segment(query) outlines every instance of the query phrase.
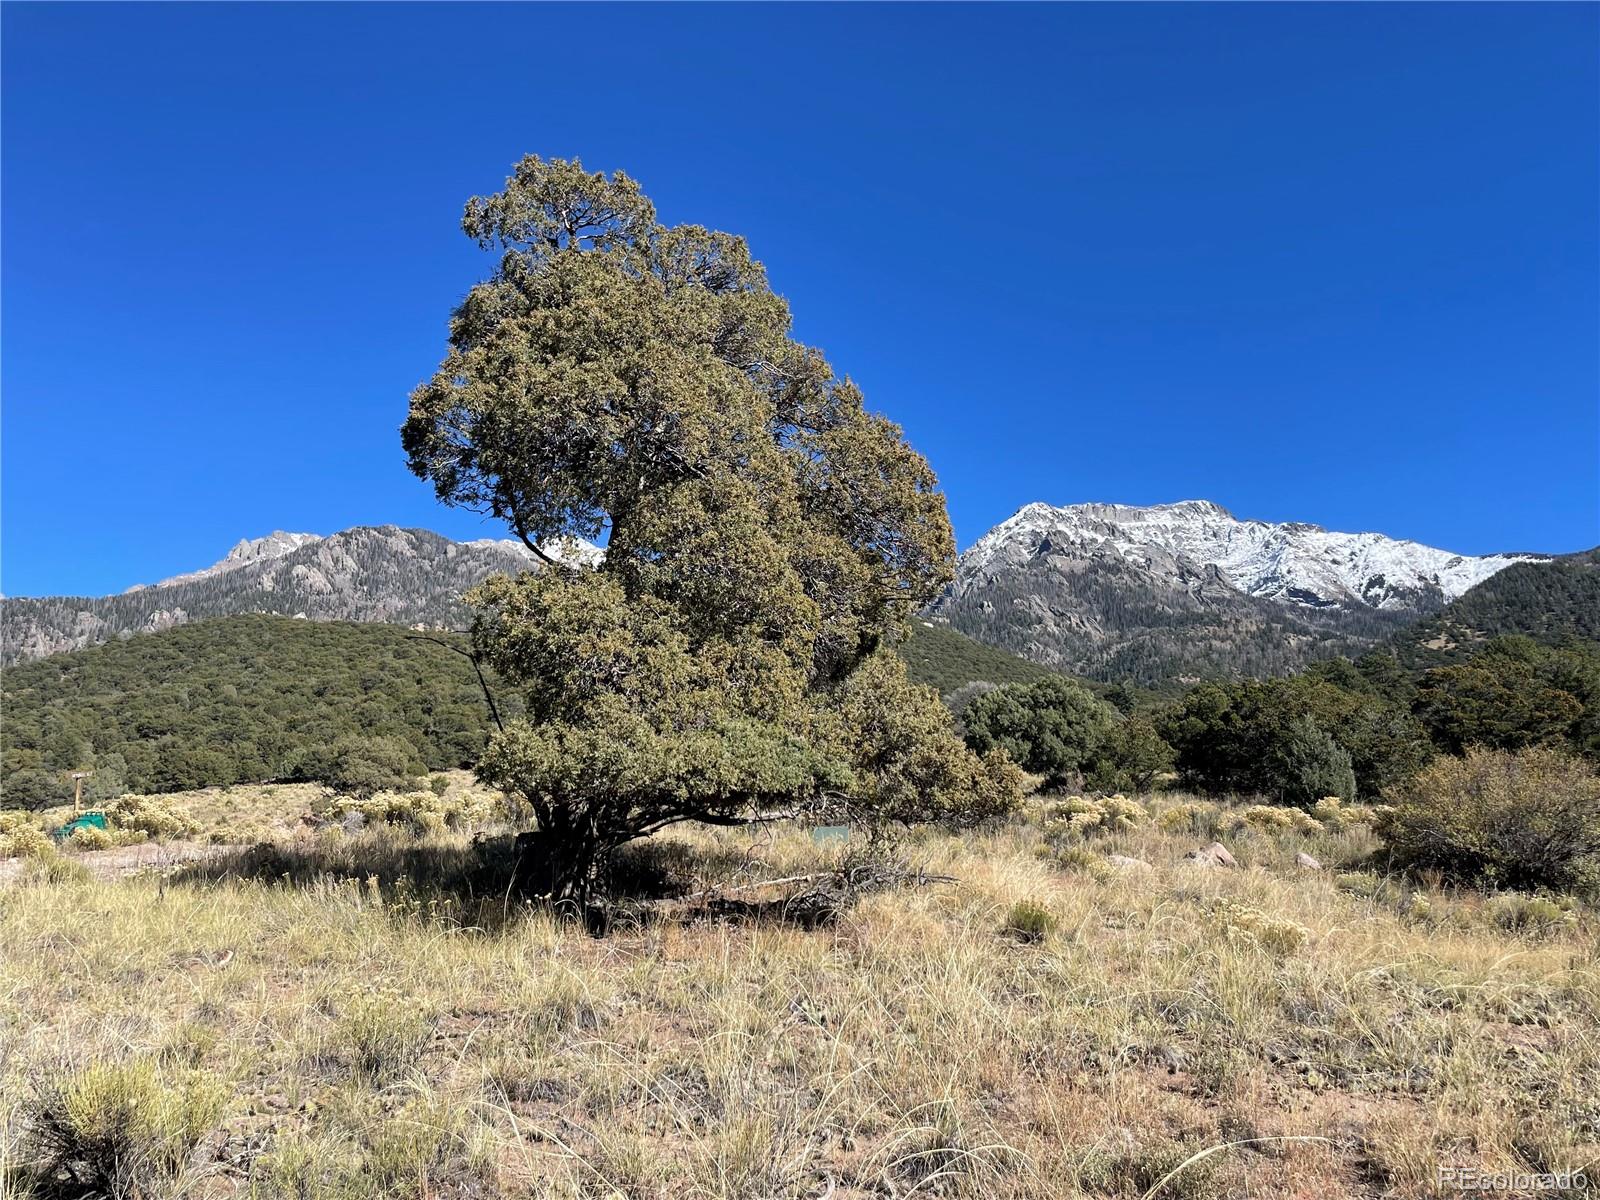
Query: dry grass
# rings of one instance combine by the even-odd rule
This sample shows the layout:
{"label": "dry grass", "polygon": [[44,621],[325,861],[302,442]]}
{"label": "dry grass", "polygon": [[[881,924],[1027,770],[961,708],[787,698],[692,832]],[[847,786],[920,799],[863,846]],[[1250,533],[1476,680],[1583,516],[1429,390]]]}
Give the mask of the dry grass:
{"label": "dry grass", "polygon": [[[295,833],[279,852],[184,878],[148,875],[117,882],[26,877],[0,890],[0,1198],[52,1194],[26,1170],[73,1095],[77,1117],[127,1149],[125,1195],[301,1197],[987,1197],[1432,1196],[1439,1165],[1537,1172],[1600,1165],[1600,967],[1595,916],[1569,907],[1555,920],[1497,916],[1505,900],[1399,884],[1356,869],[1297,870],[1297,849],[1348,869],[1370,848],[1365,826],[1299,834],[1241,829],[1226,838],[1241,868],[1210,870],[1181,863],[1196,833],[1159,821],[1159,801],[1153,819],[1046,856],[1039,827],[1022,823],[979,837],[918,836],[903,848],[915,862],[958,882],[874,895],[822,931],[769,923],[647,923],[598,940],[499,895],[464,835]],[[688,832],[679,860],[705,875],[797,875],[840,854],[795,830],[766,837]],[[225,1097],[189,1150],[194,1105],[166,1104],[173,1116],[122,1120],[101,1097],[110,1086]],[[1107,851],[1144,859],[1154,870],[1103,867]]]}

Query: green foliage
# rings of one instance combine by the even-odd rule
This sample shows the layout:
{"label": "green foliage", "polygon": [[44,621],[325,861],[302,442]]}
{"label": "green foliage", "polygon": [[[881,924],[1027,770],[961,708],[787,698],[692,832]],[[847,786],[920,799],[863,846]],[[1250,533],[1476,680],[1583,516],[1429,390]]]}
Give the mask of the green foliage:
{"label": "green foliage", "polygon": [[1118,731],[1119,715],[1082,685],[1058,675],[1032,683],[999,688],[977,698],[966,708],[963,718],[969,745],[979,752],[1001,749],[1026,771],[1044,776],[1048,788],[1073,785],[1098,762],[1109,758]]}
{"label": "green foliage", "polygon": [[1309,714],[1302,714],[1289,722],[1282,736],[1273,747],[1274,760],[1269,767],[1280,784],[1279,795],[1285,804],[1308,807],[1324,796],[1355,797],[1356,785],[1350,754]]}
{"label": "green foliage", "polygon": [[1102,792],[1129,790],[1143,792],[1152,789],[1158,777],[1171,771],[1175,764],[1175,750],[1160,736],[1150,716],[1134,713],[1116,725],[1088,780],[1090,786]]}
{"label": "green foliage", "polygon": [[1408,865],[1437,870],[1452,878],[1509,887],[1589,891],[1600,885],[1600,776],[1591,765],[1554,748],[1536,747],[1517,751],[1470,749],[1463,758],[1440,756],[1414,778],[1389,793],[1394,807],[1380,829],[1397,860]]}
{"label": "green foliage", "polygon": [[1545,646],[1600,643],[1600,549],[1539,563],[1519,563],[1502,570],[1466,592],[1435,615],[1406,628],[1394,638],[1394,647],[1402,662],[1415,670],[1455,664],[1476,654],[1486,641],[1504,635],[1523,635]]}
{"label": "green foliage", "polygon": [[879,654],[865,661],[836,692],[818,722],[819,738],[835,761],[848,763],[852,806],[863,818],[911,823],[934,820],[957,825],[968,824],[1012,809],[1021,791],[1021,772],[1007,756],[990,747],[976,756],[965,747],[935,690],[909,682],[902,664],[889,654]]}
{"label": "green foliage", "polygon": [[1456,754],[1472,744],[1510,750],[1532,745],[1565,743],[1580,753],[1600,753],[1600,648],[1578,644],[1551,649],[1523,636],[1508,636],[1491,640],[1477,653],[1455,665],[1433,668],[1422,675],[1413,702],[1417,715],[1441,747]]}
{"label": "green foliage", "polygon": [[[493,738],[479,768],[483,778],[522,796],[536,813],[552,892],[581,897],[616,846],[685,818],[733,824],[766,810],[844,802],[857,811],[902,817],[1005,808],[1015,784],[1000,765],[969,756],[888,650],[953,573],[954,540],[933,473],[892,423],[867,411],[859,389],[789,335],[790,313],[741,238],[692,226],[663,227],[633,180],[531,156],[519,162],[500,193],[468,202],[462,229],[481,246],[502,251],[495,274],[472,289],[452,316],[449,351],[434,376],[415,390],[401,437],[412,469],[443,501],[503,518],[530,548],[606,534],[607,554],[599,564],[489,580],[475,591],[474,645],[503,677],[526,691],[527,715]],[[863,694],[861,672],[903,708]]]}
{"label": "green foliage", "polygon": [[[41,807],[71,798],[65,771],[93,766],[85,798],[104,799],[125,789],[148,793],[287,778],[304,756],[320,754],[343,738],[388,739],[406,744],[409,769],[447,769],[475,763],[490,727],[486,705],[470,662],[448,649],[389,626],[310,622],[270,616],[240,616],[202,622],[8,668],[3,679],[5,720],[0,728],[1,790],[6,806]],[[514,711],[514,697],[501,700]]]}
{"label": "green foliage", "polygon": [[73,1180],[97,1194],[137,1197],[168,1194],[197,1144],[219,1121],[227,1093],[221,1081],[196,1071],[162,1072],[151,1059],[135,1059],[123,1062],[96,1062],[65,1075],[39,1080],[29,1109],[30,1147],[45,1178],[71,1163]]}
{"label": "green foliage", "polygon": [[998,685],[1032,682],[1055,674],[1047,668],[1005,651],[977,641],[945,625],[918,618],[911,622],[909,637],[895,647],[906,662],[908,675],[913,682],[930,685],[946,696],[967,684],[979,683]]}
{"label": "green foliage", "polygon": [[1359,795],[1372,795],[1414,773],[1434,752],[1423,730],[1405,710],[1379,696],[1350,691],[1319,678],[1201,684],[1158,716],[1156,727],[1175,750],[1177,770],[1187,785],[1210,794],[1262,794],[1280,802],[1308,805],[1329,794],[1348,801]]}
{"label": "green foliage", "polygon": [[1002,933],[1025,943],[1036,943],[1044,940],[1058,926],[1058,919],[1050,909],[1035,901],[1025,899],[1014,903],[1007,913],[1002,926]]}
{"label": "green foliage", "polygon": [[290,757],[285,774],[291,780],[321,783],[339,794],[361,799],[368,798],[381,791],[406,791],[418,783],[424,767],[414,747],[404,739],[345,735],[329,746],[305,749]]}

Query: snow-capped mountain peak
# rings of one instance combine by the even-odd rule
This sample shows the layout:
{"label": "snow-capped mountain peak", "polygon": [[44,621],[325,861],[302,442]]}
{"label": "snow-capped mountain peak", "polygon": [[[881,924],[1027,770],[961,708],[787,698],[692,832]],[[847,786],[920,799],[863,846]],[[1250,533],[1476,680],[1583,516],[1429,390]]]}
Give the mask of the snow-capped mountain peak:
{"label": "snow-capped mountain peak", "polygon": [[1112,559],[1174,581],[1212,567],[1226,584],[1247,595],[1310,608],[1345,607],[1397,611],[1428,609],[1453,599],[1515,561],[1543,561],[1543,556],[1505,554],[1470,557],[1375,533],[1338,533],[1304,522],[1276,523],[1239,519],[1212,501],[1188,500],[1144,507],[1095,503],[1061,506],[1032,502],[989,532],[961,556],[955,590],[958,595],[1038,556],[1072,559]]}

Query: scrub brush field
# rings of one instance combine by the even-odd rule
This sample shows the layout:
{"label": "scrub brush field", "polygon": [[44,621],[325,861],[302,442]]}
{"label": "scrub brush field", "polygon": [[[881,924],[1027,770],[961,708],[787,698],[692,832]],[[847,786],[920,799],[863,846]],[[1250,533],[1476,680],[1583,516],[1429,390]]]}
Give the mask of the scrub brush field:
{"label": "scrub brush field", "polygon": [[[245,803],[257,842],[125,876],[96,876],[73,849],[26,858],[0,891],[0,1197],[719,1197],[1347,1197],[1459,1195],[1450,1172],[1485,1171],[1529,1195],[1574,1171],[1600,1172],[1600,927],[1591,911],[1557,898],[1453,890],[1390,878],[1365,866],[1374,844],[1362,812],[1219,807],[1187,798],[1034,801],[1023,816],[973,836],[915,833],[887,846],[831,840],[791,826],[717,833],[686,826],[635,851],[627,866],[672,901],[641,902],[600,938],[519,900],[509,882],[510,838],[488,823],[372,820],[360,829],[305,822],[306,792],[256,789]],[[781,899],[832,873],[869,880],[807,922],[787,920]],[[240,808],[214,793],[162,798],[193,813],[192,843],[210,842]]]}

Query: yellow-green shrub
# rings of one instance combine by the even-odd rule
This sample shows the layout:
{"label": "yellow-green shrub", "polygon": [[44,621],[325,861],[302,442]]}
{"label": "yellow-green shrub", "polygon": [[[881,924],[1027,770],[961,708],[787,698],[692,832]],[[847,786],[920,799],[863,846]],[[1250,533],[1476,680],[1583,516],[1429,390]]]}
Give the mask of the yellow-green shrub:
{"label": "yellow-green shrub", "polygon": [[116,844],[111,834],[107,829],[85,825],[74,830],[68,839],[68,845],[75,850],[105,850]]}
{"label": "yellow-green shrub", "polygon": [[430,790],[406,793],[382,792],[369,798],[331,797],[323,807],[326,816],[358,812],[369,822],[401,826],[422,834],[472,828],[490,823],[498,816],[496,798],[493,794],[476,790],[438,793]]}
{"label": "yellow-green shrub", "polygon": [[1162,810],[1156,819],[1157,827],[1164,832],[1192,834],[1203,837],[1214,837],[1219,830],[1220,809],[1216,804],[1200,801],[1187,801],[1172,805]]}
{"label": "yellow-green shrub", "polygon": [[1213,915],[1230,941],[1253,944],[1274,954],[1286,956],[1299,948],[1309,938],[1309,929],[1286,918],[1274,916],[1259,909],[1227,900],[1219,900],[1213,908]]}
{"label": "yellow-green shrub", "polygon": [[1360,826],[1373,827],[1380,821],[1387,810],[1387,806],[1344,803],[1339,797],[1329,796],[1318,800],[1311,810],[1312,816],[1327,829],[1337,831]]}
{"label": "yellow-green shrub", "polygon": [[1101,799],[1073,796],[1047,801],[1042,805],[1041,818],[1046,837],[1082,836],[1092,832],[1120,832],[1135,828],[1148,820],[1149,813],[1141,804],[1120,794]]}
{"label": "yellow-green shrub", "polygon": [[0,859],[40,857],[55,850],[49,836],[25,814],[18,812],[0,812]]}
{"label": "yellow-green shrub", "polygon": [[43,1079],[37,1085],[29,1113],[33,1154],[48,1175],[71,1162],[75,1178],[115,1197],[169,1194],[165,1186],[178,1176],[198,1142],[219,1121],[227,1092],[219,1080],[195,1071],[161,1074],[149,1058],[118,1063],[96,1062],[60,1077]]}
{"label": "yellow-green shrub", "polygon": [[1232,833],[1244,829],[1267,834],[1289,834],[1312,835],[1323,831],[1322,825],[1304,810],[1288,806],[1254,805],[1244,809],[1226,812],[1221,819],[1222,831]]}
{"label": "yellow-green shrub", "polygon": [[[191,836],[199,832],[199,823],[186,813],[176,810],[154,797],[128,794],[106,803],[104,811],[113,836],[135,833],[139,833],[156,840]],[[123,840],[119,837],[117,844],[127,844],[140,838]]]}
{"label": "yellow-green shrub", "polygon": [[1600,776],[1591,765],[1553,748],[1536,747],[1517,751],[1472,749],[1462,758],[1441,756],[1389,795],[1395,805],[1379,829],[1398,861],[1411,866],[1435,869],[1452,878],[1532,890],[1582,891],[1600,889]]}

